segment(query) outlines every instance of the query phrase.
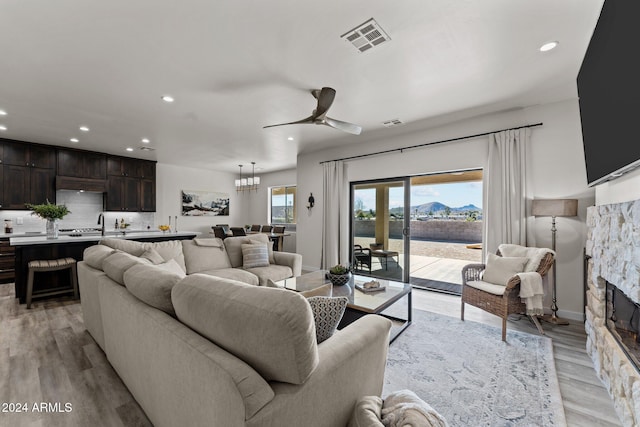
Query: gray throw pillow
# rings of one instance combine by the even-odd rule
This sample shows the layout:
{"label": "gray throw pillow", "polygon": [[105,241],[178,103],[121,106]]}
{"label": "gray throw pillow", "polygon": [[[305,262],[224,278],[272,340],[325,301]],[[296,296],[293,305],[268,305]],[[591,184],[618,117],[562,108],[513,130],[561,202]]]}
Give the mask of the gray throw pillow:
{"label": "gray throw pillow", "polygon": [[306,298],[312,309],[316,330],[316,339],[318,344],[331,337],[335,332],[345,311],[347,305],[349,301],[347,297],[336,297],[315,296]]}
{"label": "gray throw pillow", "polygon": [[259,267],[268,267],[269,263],[268,250],[267,245],[263,244],[242,244],[243,266],[244,269],[247,269]]}
{"label": "gray throw pillow", "polygon": [[490,253],[489,253],[485,269],[481,280],[498,285],[506,286],[510,278],[519,273],[524,272],[524,267],[528,261],[528,258],[524,257],[503,257]]}

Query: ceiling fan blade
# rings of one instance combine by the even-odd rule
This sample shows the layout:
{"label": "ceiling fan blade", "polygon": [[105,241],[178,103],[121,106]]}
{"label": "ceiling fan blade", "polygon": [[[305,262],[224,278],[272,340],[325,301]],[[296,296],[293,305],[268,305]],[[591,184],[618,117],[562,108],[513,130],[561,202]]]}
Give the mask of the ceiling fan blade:
{"label": "ceiling fan blade", "polygon": [[297,124],[313,124],[314,122],[314,116],[310,116],[306,118],[298,121],[297,121],[285,123],[265,126],[262,128],[267,128],[281,126]]}
{"label": "ceiling fan blade", "polygon": [[330,118],[331,117],[325,117],[322,124],[329,126],[342,131],[356,135],[360,134],[362,130],[362,127],[354,124]]}
{"label": "ceiling fan blade", "polygon": [[314,119],[324,119],[325,116],[328,110],[331,106],[335,98],[336,93],[335,89],[327,87],[323,87],[320,91],[316,90],[312,91],[313,96],[318,99],[317,107],[313,114]]}

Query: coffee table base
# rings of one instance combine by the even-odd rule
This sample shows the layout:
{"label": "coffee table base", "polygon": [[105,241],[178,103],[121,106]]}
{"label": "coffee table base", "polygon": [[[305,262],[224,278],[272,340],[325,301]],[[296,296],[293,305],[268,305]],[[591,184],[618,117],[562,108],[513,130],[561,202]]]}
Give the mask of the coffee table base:
{"label": "coffee table base", "polygon": [[[390,337],[390,344],[412,323],[412,294],[410,291],[407,295],[407,318],[405,319],[381,313],[376,313],[379,315],[396,322],[400,322],[400,327],[392,327],[392,331]],[[338,326],[338,329],[342,329],[362,317],[372,313],[368,313],[347,307],[343,316]]]}

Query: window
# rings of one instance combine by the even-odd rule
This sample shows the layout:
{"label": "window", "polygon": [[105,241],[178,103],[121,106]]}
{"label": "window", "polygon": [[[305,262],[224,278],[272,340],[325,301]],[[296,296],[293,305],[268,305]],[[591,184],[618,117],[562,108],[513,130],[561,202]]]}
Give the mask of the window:
{"label": "window", "polygon": [[271,187],[270,190],[271,217],[270,222],[273,224],[295,224],[297,221],[297,209],[296,186],[284,186],[282,187]]}

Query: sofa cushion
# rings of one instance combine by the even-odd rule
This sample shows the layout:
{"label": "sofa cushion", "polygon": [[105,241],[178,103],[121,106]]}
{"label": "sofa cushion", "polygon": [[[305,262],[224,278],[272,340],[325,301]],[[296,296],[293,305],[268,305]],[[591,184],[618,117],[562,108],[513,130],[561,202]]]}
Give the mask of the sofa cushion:
{"label": "sofa cushion", "polygon": [[332,336],[335,332],[342,318],[349,300],[345,297],[312,296],[307,298],[313,313],[316,332],[317,343],[319,344]]}
{"label": "sofa cushion", "polygon": [[243,259],[243,269],[249,269],[257,267],[265,267],[269,266],[269,261],[267,244],[241,244]]}
{"label": "sofa cushion", "polygon": [[221,239],[215,238],[211,239],[203,239],[183,240],[182,244],[186,268],[186,273],[191,274],[198,273],[209,270],[231,268],[231,264],[228,257],[225,247]]}
{"label": "sofa cushion", "polygon": [[140,255],[141,258],[144,258],[148,260],[153,264],[160,264],[165,262],[165,261],[162,257],[155,249],[151,248],[150,248]]}
{"label": "sofa cushion", "polygon": [[110,279],[124,286],[124,281],[123,277],[125,272],[134,265],[141,264],[145,264],[152,265],[149,260],[132,255],[126,252],[116,250],[115,252],[105,258],[103,262],[103,270]]}
{"label": "sofa cushion", "polygon": [[124,283],[127,289],[135,296],[142,301],[149,305],[165,312],[175,317],[175,312],[171,299],[171,291],[174,285],[184,278],[185,275],[175,260],[171,260],[166,263],[157,265],[147,265],[141,264],[133,266],[126,271],[123,276]]}
{"label": "sofa cushion", "polygon": [[256,275],[242,269],[236,268],[222,268],[224,269],[206,270],[199,273],[217,277],[222,278],[229,279],[256,286],[260,285],[259,279]]}
{"label": "sofa cushion", "polygon": [[147,248],[144,243],[130,240],[115,238],[105,238],[101,239],[99,243],[108,247],[131,254],[137,257],[141,255],[145,252]]}
{"label": "sofa cushion", "polygon": [[319,363],[312,310],[305,298],[292,291],[261,287],[257,287],[201,274],[190,275],[174,286],[172,293],[172,300],[178,319],[182,322],[247,363],[260,373],[265,380],[297,384],[304,384]]}
{"label": "sofa cushion", "polygon": [[103,262],[105,258],[114,252],[113,248],[103,245],[98,244],[89,247],[84,250],[83,255],[83,260],[90,266],[94,268],[99,270],[103,270]]}
{"label": "sofa cushion", "polygon": [[148,242],[143,244],[145,249],[152,248],[158,252],[162,257],[164,261],[168,261],[174,259],[181,268],[186,272],[185,259],[183,252],[182,240],[170,240],[172,241],[154,242]]}
{"label": "sofa cushion", "polygon": [[294,276],[293,275],[291,268],[288,266],[273,264],[268,265],[270,266],[246,269],[246,271],[250,272],[258,277],[260,286],[267,286],[267,280],[271,280],[275,282]]}
{"label": "sofa cushion", "polygon": [[237,268],[241,268],[243,265],[242,248],[242,244],[261,243],[266,244],[269,252],[269,263],[274,264],[275,262],[273,256],[273,249],[268,237],[264,234],[252,234],[254,235],[230,237],[223,239],[232,267]]}

